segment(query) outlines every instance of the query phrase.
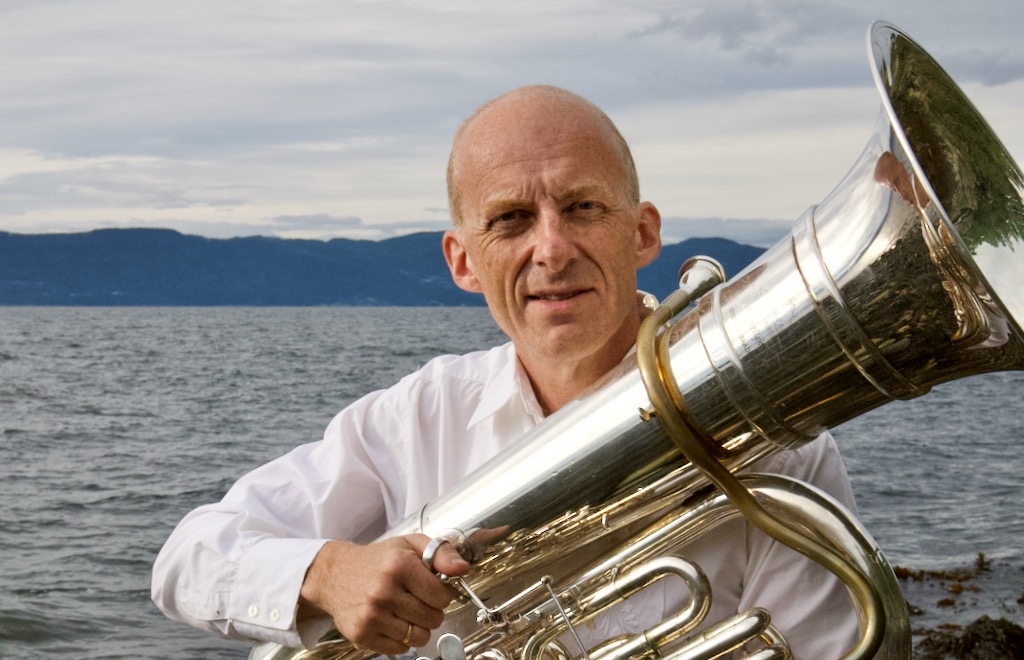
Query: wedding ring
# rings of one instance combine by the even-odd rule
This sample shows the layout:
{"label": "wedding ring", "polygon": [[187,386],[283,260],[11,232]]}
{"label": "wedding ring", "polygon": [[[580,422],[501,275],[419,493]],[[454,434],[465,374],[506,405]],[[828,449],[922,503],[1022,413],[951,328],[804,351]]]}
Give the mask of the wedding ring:
{"label": "wedding ring", "polygon": [[407,632],[401,641],[402,645],[409,646],[414,630],[415,626],[411,623],[409,623],[408,631]]}

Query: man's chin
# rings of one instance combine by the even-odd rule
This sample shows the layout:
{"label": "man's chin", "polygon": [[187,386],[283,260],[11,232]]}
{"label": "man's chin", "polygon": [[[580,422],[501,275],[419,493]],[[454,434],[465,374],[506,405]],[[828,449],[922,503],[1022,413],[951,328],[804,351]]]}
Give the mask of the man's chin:
{"label": "man's chin", "polygon": [[535,341],[531,342],[535,351],[547,359],[556,361],[579,360],[584,358],[600,348],[600,343],[592,335],[593,323],[581,322],[559,324],[548,327],[546,331],[537,335]]}

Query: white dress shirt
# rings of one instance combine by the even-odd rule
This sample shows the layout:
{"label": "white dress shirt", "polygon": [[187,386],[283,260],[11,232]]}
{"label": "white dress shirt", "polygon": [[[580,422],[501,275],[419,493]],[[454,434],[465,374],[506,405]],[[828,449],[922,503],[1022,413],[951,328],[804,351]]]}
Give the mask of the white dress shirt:
{"label": "white dress shirt", "polygon": [[[326,618],[296,621],[300,588],[308,567],[324,542],[339,538],[367,544],[441,494],[543,420],[543,414],[511,343],[487,351],[435,358],[391,388],[369,394],[340,412],[330,423],[321,441],[306,444],[242,477],[219,503],[199,507],[180,521],[153,565],[152,599],[170,617],[225,636],[278,642],[288,646],[311,646],[331,624]],[[737,519],[723,524],[682,551],[707,573],[715,593],[709,623],[753,606],[766,608],[799,657],[823,658],[842,654],[857,637],[857,620],[845,587],[824,569]],[[833,439],[826,434],[799,449],[777,453],[755,466],[758,471],[785,474],[816,485],[853,510],[853,493]],[[683,597],[663,580],[596,619],[582,631],[586,638],[601,639],[652,626]]]}

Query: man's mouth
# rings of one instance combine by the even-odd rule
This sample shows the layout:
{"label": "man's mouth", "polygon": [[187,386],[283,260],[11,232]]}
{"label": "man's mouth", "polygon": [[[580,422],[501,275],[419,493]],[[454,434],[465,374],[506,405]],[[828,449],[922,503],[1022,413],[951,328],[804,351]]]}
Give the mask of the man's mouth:
{"label": "man's mouth", "polygon": [[547,303],[551,304],[565,303],[594,290],[587,287],[569,290],[538,290],[526,295],[526,303],[535,302]]}
{"label": "man's mouth", "polygon": [[534,295],[528,296],[528,299],[534,300],[553,301],[563,301],[574,297],[580,293],[577,290],[572,292],[556,294],[550,294]]}

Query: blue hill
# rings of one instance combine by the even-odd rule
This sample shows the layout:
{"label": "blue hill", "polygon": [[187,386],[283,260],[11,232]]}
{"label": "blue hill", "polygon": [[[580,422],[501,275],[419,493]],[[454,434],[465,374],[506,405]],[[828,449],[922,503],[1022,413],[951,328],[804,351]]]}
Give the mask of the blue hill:
{"label": "blue hill", "polygon": [[[380,241],[335,240],[321,241],[259,237],[211,239],[160,229],[112,229],[73,234],[17,234],[0,232],[0,305],[142,306],[215,305],[258,306],[387,305],[400,306],[483,305],[482,297],[460,291],[452,282],[440,250],[441,232],[417,233]],[[715,238],[689,240],[664,247],[658,260],[640,272],[639,287],[662,297],[675,288],[678,266],[688,257],[701,253],[718,259],[731,276],[762,253],[763,249]]]}

